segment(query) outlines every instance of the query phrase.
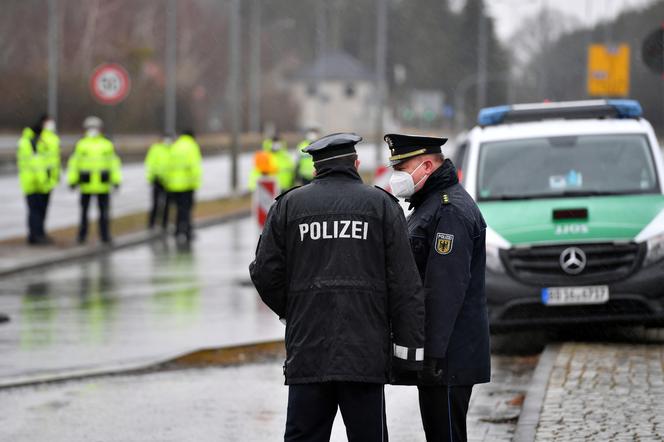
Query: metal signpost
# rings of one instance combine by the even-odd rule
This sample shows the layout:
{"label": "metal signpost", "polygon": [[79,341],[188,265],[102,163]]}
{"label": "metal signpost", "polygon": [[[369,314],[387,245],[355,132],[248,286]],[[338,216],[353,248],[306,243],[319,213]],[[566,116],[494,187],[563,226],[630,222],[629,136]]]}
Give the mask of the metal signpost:
{"label": "metal signpost", "polygon": [[[101,104],[109,106],[115,106],[124,100],[129,94],[131,87],[130,77],[127,72],[121,65],[108,63],[99,66],[94,70],[90,78],[90,89],[95,100]],[[112,108],[107,126],[107,135],[112,138],[113,130],[113,125],[115,117],[114,107]]]}

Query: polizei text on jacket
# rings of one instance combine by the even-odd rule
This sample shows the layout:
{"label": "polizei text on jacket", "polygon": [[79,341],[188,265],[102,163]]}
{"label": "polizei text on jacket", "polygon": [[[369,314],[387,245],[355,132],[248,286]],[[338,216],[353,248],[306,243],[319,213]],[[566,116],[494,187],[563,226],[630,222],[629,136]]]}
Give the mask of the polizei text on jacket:
{"label": "polizei text on jacket", "polygon": [[300,239],[302,243],[306,237],[312,240],[329,239],[348,239],[367,240],[368,230],[368,222],[356,220],[337,220],[333,221],[328,221],[305,223],[299,224]]}

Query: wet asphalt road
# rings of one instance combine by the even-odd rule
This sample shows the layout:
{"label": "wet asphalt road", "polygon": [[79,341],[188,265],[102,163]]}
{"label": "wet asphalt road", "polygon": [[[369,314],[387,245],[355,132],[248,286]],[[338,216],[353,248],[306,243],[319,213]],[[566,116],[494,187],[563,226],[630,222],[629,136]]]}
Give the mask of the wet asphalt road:
{"label": "wet asphalt road", "polygon": [[258,229],[249,217],[218,226],[199,230],[195,241],[190,250],[178,250],[171,240],[128,248],[103,257],[35,272],[3,278],[0,287],[0,311],[9,314],[11,321],[0,325],[0,382],[30,376],[61,373],[79,369],[112,367],[166,358],[196,349],[283,338],[283,326],[261,301],[249,282],[248,265],[252,259],[258,235]]}

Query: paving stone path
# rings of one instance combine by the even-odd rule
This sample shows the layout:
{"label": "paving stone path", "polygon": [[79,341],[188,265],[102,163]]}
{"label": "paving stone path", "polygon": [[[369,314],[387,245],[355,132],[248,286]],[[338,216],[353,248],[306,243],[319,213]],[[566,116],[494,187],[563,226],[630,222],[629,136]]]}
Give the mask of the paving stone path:
{"label": "paving stone path", "polygon": [[664,441],[664,344],[601,344],[567,343],[562,345],[554,363],[543,405],[535,440],[540,441],[635,441],[641,442]]}

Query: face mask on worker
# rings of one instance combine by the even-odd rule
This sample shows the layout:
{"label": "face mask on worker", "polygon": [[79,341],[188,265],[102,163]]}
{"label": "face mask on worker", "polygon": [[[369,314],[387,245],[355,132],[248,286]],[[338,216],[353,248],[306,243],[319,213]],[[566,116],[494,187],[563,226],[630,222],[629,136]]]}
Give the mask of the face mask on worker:
{"label": "face mask on worker", "polygon": [[88,128],[85,133],[87,137],[95,137],[100,135],[100,132],[98,128],[94,128],[94,127],[92,128]]}
{"label": "face mask on worker", "polygon": [[48,131],[55,132],[56,128],[55,122],[52,120],[46,120],[43,125],[43,129]]}
{"label": "face mask on worker", "polygon": [[426,174],[416,183],[415,183],[412,175],[424,164],[423,160],[411,173],[395,170],[390,177],[390,186],[393,194],[398,197],[406,198],[412,196],[415,192],[416,187],[424,180],[427,178],[428,174]]}

